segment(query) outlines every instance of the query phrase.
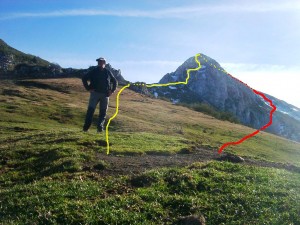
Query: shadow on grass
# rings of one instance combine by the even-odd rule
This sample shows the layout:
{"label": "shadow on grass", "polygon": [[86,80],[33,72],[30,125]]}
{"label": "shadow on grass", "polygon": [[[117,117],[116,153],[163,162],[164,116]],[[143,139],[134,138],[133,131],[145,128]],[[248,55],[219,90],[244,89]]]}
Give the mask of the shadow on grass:
{"label": "shadow on grass", "polygon": [[69,149],[69,148],[64,149],[58,148],[59,149],[54,149],[44,152],[40,153],[37,157],[36,161],[34,163],[34,168],[38,175],[42,177],[51,175],[55,173],[66,172],[73,172],[80,171],[81,169],[81,165],[78,158],[74,157],[70,157],[72,153],[73,149]]}
{"label": "shadow on grass", "polygon": [[30,81],[24,80],[26,81],[19,80],[21,81],[15,81],[15,84],[29,88],[36,87],[34,88],[46,89],[60,92],[65,93],[70,93],[70,90],[67,89],[66,86],[60,86],[52,84],[47,84],[35,81]]}
{"label": "shadow on grass", "polygon": [[23,182],[28,183],[34,181],[32,180],[37,180],[47,176],[51,176],[58,173],[71,172],[77,172],[82,170],[82,159],[77,156],[73,156],[74,149],[68,148],[57,148],[49,150],[38,153],[32,152],[26,152],[26,157],[22,160],[18,162],[20,163],[15,164],[15,172],[17,172],[18,176],[13,179],[17,182]]}

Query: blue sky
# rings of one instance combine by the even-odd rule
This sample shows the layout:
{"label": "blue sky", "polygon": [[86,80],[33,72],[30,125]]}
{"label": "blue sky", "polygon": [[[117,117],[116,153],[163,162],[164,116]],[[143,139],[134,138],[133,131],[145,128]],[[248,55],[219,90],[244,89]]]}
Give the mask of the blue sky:
{"label": "blue sky", "polygon": [[0,0],[0,37],[10,45],[24,52],[36,55],[65,67],[86,68],[92,65],[96,65],[95,59],[101,56],[106,57],[113,67],[121,69],[123,76],[130,81],[144,81],[148,83],[158,82],[162,76],[168,72],[172,72],[188,58],[198,53],[203,53],[216,60],[231,74],[255,89],[262,91],[300,107],[299,87],[300,83],[300,1],[296,0],[278,1],[246,0],[242,1],[232,0],[217,0],[213,1],[203,0],[113,0],[109,1],[101,0],[50,0]]}

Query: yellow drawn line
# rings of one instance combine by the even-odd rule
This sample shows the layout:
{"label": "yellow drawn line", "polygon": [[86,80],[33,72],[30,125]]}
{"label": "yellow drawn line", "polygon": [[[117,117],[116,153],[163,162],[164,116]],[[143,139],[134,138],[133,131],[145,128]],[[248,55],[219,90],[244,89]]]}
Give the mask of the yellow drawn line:
{"label": "yellow drawn line", "polygon": [[107,154],[109,154],[109,133],[108,131],[110,123],[113,119],[117,116],[119,107],[119,97],[123,90],[124,90],[130,86],[130,84],[129,84],[125,86],[118,92],[117,96],[116,105],[116,111],[114,115],[110,118],[106,126],[106,136],[107,150]]}
{"label": "yellow drawn line", "polygon": [[[173,82],[165,84],[146,84],[146,87],[159,87],[176,85],[185,84],[185,85],[187,84],[190,77],[190,72],[199,70],[201,68],[201,64],[198,59],[199,56],[202,57],[201,54],[196,54],[195,57],[195,61],[197,62],[198,66],[197,68],[189,69],[187,71],[187,77],[185,81],[177,82]],[[121,92],[130,86],[130,84],[129,84],[125,86],[118,92],[116,100],[116,111],[114,115],[110,118],[106,126],[106,134],[107,150],[107,154],[109,154],[110,147],[109,144],[109,126],[111,121],[117,116],[119,107],[119,99]],[[132,84],[138,86],[141,84]],[[208,60],[203,59],[206,61]]]}

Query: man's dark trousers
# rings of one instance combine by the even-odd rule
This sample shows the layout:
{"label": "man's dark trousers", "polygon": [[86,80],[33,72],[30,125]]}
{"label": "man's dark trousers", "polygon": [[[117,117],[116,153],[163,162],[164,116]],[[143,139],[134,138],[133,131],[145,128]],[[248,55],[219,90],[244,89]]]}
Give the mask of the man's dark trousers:
{"label": "man's dark trousers", "polygon": [[84,131],[87,131],[90,127],[92,123],[93,117],[93,115],[98,103],[100,103],[99,110],[99,116],[97,124],[97,129],[98,131],[102,131],[105,120],[106,114],[108,107],[109,101],[109,97],[107,97],[107,94],[93,91],[93,92],[90,93],[90,96],[89,103],[86,115],[85,122],[83,128]]}

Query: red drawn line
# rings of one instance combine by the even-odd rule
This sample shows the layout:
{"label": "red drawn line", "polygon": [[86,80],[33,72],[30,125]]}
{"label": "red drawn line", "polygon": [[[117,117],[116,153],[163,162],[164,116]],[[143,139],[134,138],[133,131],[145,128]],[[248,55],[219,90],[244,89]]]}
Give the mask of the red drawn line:
{"label": "red drawn line", "polygon": [[262,130],[263,130],[270,126],[272,123],[272,118],[273,114],[276,110],[276,106],[273,104],[271,100],[267,98],[264,94],[253,89],[254,92],[259,95],[263,97],[265,101],[269,102],[271,107],[273,108],[270,113],[270,119],[268,123],[261,128],[259,129]]}
{"label": "red drawn line", "polygon": [[252,133],[235,142],[228,142],[222,145],[219,149],[218,153],[222,153],[223,149],[230,145],[237,145],[250,138],[254,136],[260,132],[260,131],[265,129],[271,125],[272,124],[272,120],[273,114],[276,110],[276,107],[271,100],[267,98],[264,94],[253,89],[246,84],[231,75],[232,74],[227,73],[229,76],[238,81],[244,85],[249,88],[256,94],[261,96],[265,101],[269,102],[270,106],[273,108],[270,112],[270,118],[268,123],[259,129]]}

